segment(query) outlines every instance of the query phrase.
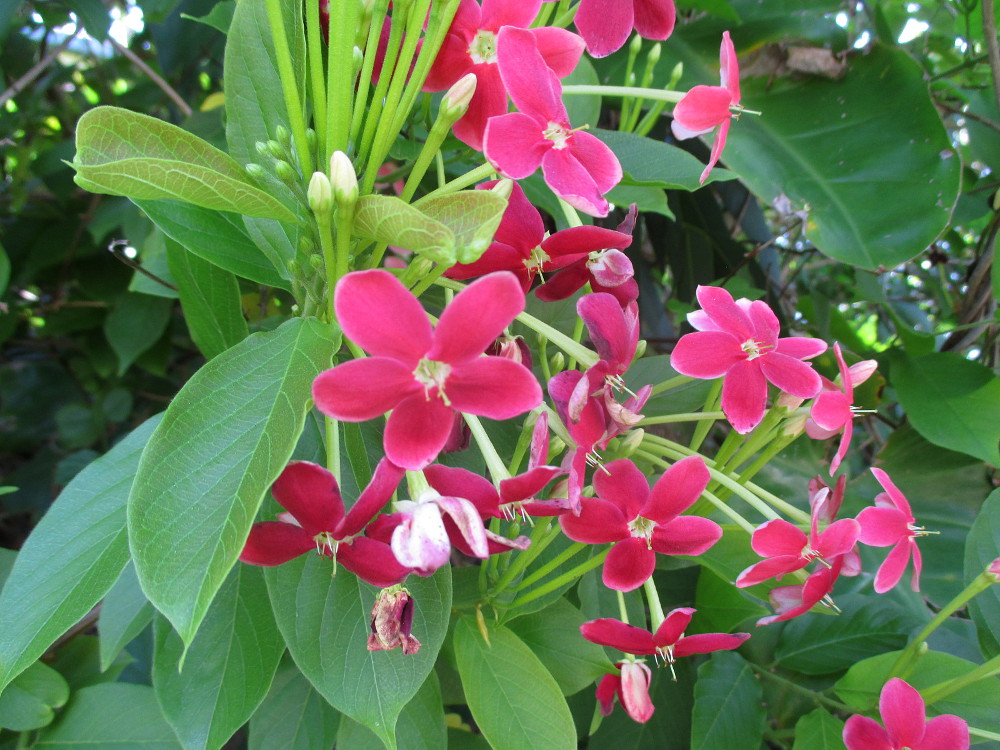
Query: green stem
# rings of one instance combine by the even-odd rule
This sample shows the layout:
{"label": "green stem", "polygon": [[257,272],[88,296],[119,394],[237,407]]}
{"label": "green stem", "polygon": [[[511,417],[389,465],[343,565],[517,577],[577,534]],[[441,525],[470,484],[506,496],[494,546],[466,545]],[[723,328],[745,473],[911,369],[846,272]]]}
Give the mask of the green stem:
{"label": "green stem", "polygon": [[354,107],[349,134],[349,140],[357,150],[362,123],[368,110],[367,104],[379,39],[384,19],[388,10],[389,0],[377,0],[373,12],[366,43],[362,67],[359,75],[356,99],[358,106]]}
{"label": "green stem", "polygon": [[313,113],[317,135],[319,139],[317,152],[327,159],[332,152],[329,148],[326,140],[327,136],[326,125],[326,86],[323,67],[322,32],[320,25],[319,2],[308,2],[306,6],[306,14],[307,48],[310,78],[313,102]]}
{"label": "green stem", "polygon": [[688,422],[704,420],[716,420],[725,418],[723,412],[720,411],[710,412],[682,413],[642,419],[637,426],[642,427],[650,425]]}
{"label": "green stem", "polygon": [[[386,96],[392,78],[386,72],[395,69],[400,50],[400,44],[404,31],[404,19],[400,16],[394,16],[390,26],[390,34],[385,51],[380,75],[364,118],[364,127],[356,146],[360,160],[365,160],[370,170],[374,161],[371,156],[373,144],[383,112]],[[377,51],[377,41],[381,32],[381,25],[373,14],[372,28],[369,34],[369,41],[375,34],[376,44],[369,43],[362,68],[362,77],[368,67],[369,53],[373,62]],[[369,183],[366,175],[365,185],[374,185],[374,176]],[[372,190],[370,186],[362,192],[366,194]],[[379,165],[375,163],[374,168],[376,173]],[[368,70],[369,78],[372,70]]]}
{"label": "green stem", "polygon": [[655,396],[666,391],[686,384],[695,380],[694,378],[683,375],[679,375],[655,385],[651,392],[651,397]]}
{"label": "green stem", "polygon": [[672,91],[641,87],[594,85],[564,85],[562,94],[577,95],[592,95],[607,96],[638,97],[671,103],[678,103],[688,92]]}
{"label": "green stem", "polygon": [[651,624],[651,631],[655,633],[665,619],[665,617],[662,606],[655,583],[652,576],[643,583],[643,588],[650,612]]}
{"label": "green stem", "polygon": [[520,551],[501,576],[493,585],[489,598],[494,601],[526,567],[537,558],[561,533],[561,528],[550,520],[546,525],[539,524],[531,531],[531,545],[525,550]]}
{"label": "green stem", "polygon": [[826,706],[838,712],[850,714],[857,713],[855,708],[823,696],[822,694],[802,686],[797,683],[779,676],[752,662],[748,662],[749,666],[760,675],[772,681],[807,697],[819,704]]}
{"label": "green stem", "polygon": [[342,479],[340,454],[339,426],[338,421],[330,417],[325,417],[326,450],[327,462],[327,467],[339,483]]}
{"label": "green stem", "polygon": [[495,173],[494,167],[488,163],[479,166],[463,175],[452,180],[446,183],[440,187],[428,193],[425,197],[434,196],[438,196],[455,192],[484,180],[491,178]]}
{"label": "green stem", "polygon": [[355,91],[354,82],[355,71],[354,58],[354,44],[360,6],[359,0],[338,0],[330,3],[330,23],[327,77],[327,120],[328,130],[326,140],[330,154],[336,151],[347,151],[353,112]]}
{"label": "green stem", "polygon": [[405,201],[409,202],[434,159],[440,152],[440,147],[450,132],[456,118],[445,115],[445,98],[439,108],[438,115],[409,174],[400,197]]}
{"label": "green stem", "polygon": [[[717,379],[712,385],[708,393],[703,407],[703,411],[719,411],[721,402],[722,379]],[[696,427],[689,446],[694,451],[698,451],[707,437],[713,426],[713,422],[699,422]]]}
{"label": "green stem", "polygon": [[304,114],[293,66],[284,23],[281,0],[265,0],[268,20],[271,30],[283,95],[290,127],[298,157],[300,172],[304,175],[310,175],[314,171],[306,134],[306,126]]}
{"label": "green stem", "polygon": [[555,579],[515,599],[508,607],[514,609],[538,598],[542,597],[579,578],[588,572],[602,565],[610,550],[606,550],[598,554]]}
{"label": "green stem", "polygon": [[977,681],[989,678],[1000,674],[1000,654],[965,674],[940,683],[920,691],[928,706]]}
{"label": "green stem", "polygon": [[589,546],[582,543],[573,543],[573,544],[519,582],[513,588],[516,592],[528,587],[544,577],[564,563]]}
{"label": "green stem", "polygon": [[970,735],[989,740],[1000,741],[1000,733],[992,732],[970,726],[968,727]]}
{"label": "green stem", "polygon": [[506,466],[500,457],[487,432],[477,416],[469,414],[462,414],[493,478],[494,482],[498,482],[509,477]]}
{"label": "green stem", "polygon": [[616,590],[618,606],[619,608],[619,619],[626,624],[629,624],[628,612],[624,596],[624,591]]}
{"label": "green stem", "polygon": [[583,223],[579,216],[578,212],[569,204],[560,197],[558,201],[561,209],[569,227],[577,227],[582,226]]}

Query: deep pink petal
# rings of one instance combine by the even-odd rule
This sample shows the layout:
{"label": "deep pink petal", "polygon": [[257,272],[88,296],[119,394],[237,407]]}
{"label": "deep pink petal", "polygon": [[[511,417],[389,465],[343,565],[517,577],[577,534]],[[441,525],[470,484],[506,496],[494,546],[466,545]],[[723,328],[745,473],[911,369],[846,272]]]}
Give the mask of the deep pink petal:
{"label": "deep pink petal", "polygon": [[861,525],[854,519],[842,519],[827,527],[819,536],[816,550],[825,560],[848,553],[855,545],[861,532]]}
{"label": "deep pink petal", "polygon": [[[515,182],[512,186],[511,193],[499,227],[494,236],[494,241],[499,241],[518,249],[526,259],[532,249],[545,242],[545,226],[540,213],[528,199],[520,185]],[[496,185],[498,181],[489,181],[476,186],[476,189],[488,189]]]}
{"label": "deep pink petal", "polygon": [[825,352],[828,347],[825,341],[819,339],[807,337],[782,337],[777,340],[776,352],[802,360],[813,358]]}
{"label": "deep pink petal", "polygon": [[577,29],[586,42],[588,54],[598,58],[607,56],[621,48],[627,40],[632,30],[634,22],[634,3],[630,0],[581,0],[574,22]]}
{"label": "deep pink petal", "polygon": [[421,469],[433,461],[447,441],[452,429],[453,410],[436,397],[426,398],[422,392],[405,399],[395,408],[387,421],[384,436],[384,445],[387,458],[398,466],[411,470]]}
{"label": "deep pink petal", "polygon": [[483,277],[472,283],[459,293],[445,309],[433,334],[433,344],[425,356],[429,359],[454,365],[464,364],[479,357],[524,308],[525,297],[517,278],[509,272],[497,272]]}
{"label": "deep pink petal", "polygon": [[[472,60],[468,52],[469,42],[464,36],[450,32],[445,38],[421,90],[429,92],[442,91],[453,85],[457,80],[470,71],[473,66]],[[463,0],[459,13],[464,6],[475,5],[478,13],[478,6],[474,0]]]}
{"label": "deep pink petal", "polygon": [[652,40],[666,40],[673,32],[676,19],[676,10],[673,0],[635,0],[634,4],[635,12],[634,25],[638,34],[644,38]]}
{"label": "deep pink petal", "polygon": [[347,569],[370,584],[379,587],[388,587],[401,582],[411,570],[398,562],[389,545],[364,537],[358,537],[348,544],[342,544],[338,547],[337,560]]}
{"label": "deep pink petal", "polygon": [[534,497],[555,477],[565,473],[561,468],[552,466],[537,466],[522,474],[500,481],[499,486],[501,502],[506,503],[523,501]]}
{"label": "deep pink petal", "polygon": [[907,500],[903,494],[893,482],[885,471],[877,468],[872,468],[872,473],[880,484],[885,490],[893,505],[912,519],[912,510]]}
{"label": "deep pink petal", "polygon": [[682,636],[689,624],[696,610],[692,608],[676,608],[668,613],[653,636],[653,641],[657,647],[673,646]]}
{"label": "deep pink petal", "polygon": [[[569,140],[569,145],[566,150],[570,151],[592,178],[599,192],[603,194],[615,187],[621,181],[623,174],[618,158],[610,148],[603,141],[589,133],[581,130],[574,133]],[[543,159],[543,172],[545,166]]]}
{"label": "deep pink petal", "polygon": [[[583,164],[571,148],[558,149],[552,148],[543,155],[541,165],[545,182],[553,192],[572,206],[589,215],[601,217],[606,216],[609,210],[609,205],[598,186],[588,164]],[[577,132],[569,137],[574,140],[582,133]]]}
{"label": "deep pink petal", "polygon": [[911,580],[911,589],[914,591],[919,591],[919,585],[922,568],[922,556],[915,540],[911,539],[910,544],[913,560],[913,572]]}
{"label": "deep pink petal", "polygon": [[621,665],[621,676],[618,686],[618,695],[624,709],[632,720],[643,724],[653,716],[654,708],[649,693],[651,674],[650,668],[641,662],[626,662]]}
{"label": "deep pink petal", "polygon": [[424,469],[424,475],[431,487],[441,495],[468,499],[483,518],[498,516],[499,497],[496,488],[485,478],[465,469],[435,464]]}
{"label": "deep pink petal", "polygon": [[688,132],[704,133],[729,120],[731,116],[729,108],[732,102],[731,94],[727,89],[717,86],[698,85],[691,89],[674,108],[673,115],[676,126]]}
{"label": "deep pink petal", "polygon": [[884,729],[873,719],[858,715],[853,715],[846,721],[843,732],[843,740],[848,750],[894,750]]}
{"label": "deep pink petal", "polygon": [[655,553],[648,548],[645,539],[630,537],[614,544],[604,562],[602,581],[606,587],[620,591],[631,591],[641,586],[652,575],[655,568]]}
{"label": "deep pink petal", "polygon": [[620,509],[610,502],[597,498],[582,498],[579,515],[566,514],[559,517],[560,526],[567,537],[575,541],[590,544],[597,544],[620,541],[629,537],[628,523]]}
{"label": "deep pink petal", "polygon": [[739,103],[741,99],[738,62],[736,52],[728,31],[724,31],[720,48],[720,79],[721,85],[727,88],[731,95],[733,103]]}
{"label": "deep pink petal", "polygon": [[567,76],[574,70],[580,59],[585,47],[584,39],[576,34],[561,28],[553,27],[538,27],[530,30],[535,39],[536,45],[546,64],[555,74],[559,79]]}
{"label": "deep pink petal", "polygon": [[582,259],[564,268],[548,278],[543,284],[536,288],[535,294],[541,301],[558,301],[569,297],[589,281],[590,276],[587,268],[585,259]]}
{"label": "deep pink petal", "polygon": [[726,143],[732,120],[727,118],[720,125],[713,143],[709,160],[699,179],[699,184],[703,184],[707,179],[712,170],[720,159]]}
{"label": "deep pink petal", "polygon": [[337,531],[337,538],[344,538],[358,534],[388,501],[397,488],[404,474],[404,470],[391,462],[384,457],[376,467],[371,481],[348,512]]}
{"label": "deep pink petal", "polygon": [[754,339],[762,349],[772,349],[777,345],[780,328],[780,324],[773,310],[763,300],[753,300],[745,310],[751,322]]}
{"label": "deep pink petal", "polygon": [[735,585],[741,588],[755,585],[772,578],[779,578],[785,574],[799,570],[807,566],[810,562],[800,555],[783,555],[769,558],[750,566],[742,571],[737,577]]}
{"label": "deep pink petal", "polygon": [[485,156],[499,173],[513,179],[523,179],[534,173],[541,164],[544,156],[553,146],[552,142],[544,138],[540,127],[533,119],[520,112],[516,112],[489,119],[482,142]]}
{"label": "deep pink petal", "polygon": [[651,541],[652,548],[660,554],[675,555],[699,555],[713,546],[722,536],[722,529],[717,523],[709,519],[696,516],[680,516],[664,524],[657,525],[652,532]]}
{"label": "deep pink petal", "polygon": [[401,400],[422,389],[414,377],[411,368],[398,360],[384,357],[371,357],[348,361],[323,372],[314,380],[312,388],[314,402],[321,412],[338,420],[353,422],[365,421],[381,415],[397,406]]}
{"label": "deep pink petal", "polygon": [[754,337],[754,327],[747,310],[735,301],[730,293],[725,288],[702,285],[698,285],[696,292],[696,297],[703,311],[707,313],[713,323],[718,329],[729,333],[741,343]]}
{"label": "deep pink petal", "polygon": [[507,0],[482,0],[482,14],[480,24],[480,28],[496,32],[503,26],[508,25],[519,27],[528,27],[535,18],[541,6],[541,0],[518,0],[518,2],[511,2]]}
{"label": "deep pink petal", "polygon": [[334,301],[338,322],[347,338],[369,353],[381,357],[389,357],[414,366],[431,345],[431,326],[421,304],[403,284],[384,269],[350,272],[337,283]]}
{"label": "deep pink petal", "polygon": [[897,747],[907,746],[911,748],[922,740],[926,721],[924,700],[918,691],[900,678],[891,678],[884,686],[880,695],[879,707],[882,720],[891,742]]}
{"label": "deep pink petal", "polygon": [[600,679],[596,692],[596,698],[600,706],[600,711],[603,716],[607,716],[611,714],[613,710],[613,704],[614,698],[621,684],[621,678],[620,674],[606,674]]}
{"label": "deep pink petal", "polygon": [[485,130],[490,118],[508,113],[507,93],[502,83],[496,64],[482,63],[471,65],[467,71],[476,74],[476,89],[470,101],[466,112],[453,126],[453,131],[456,137],[477,151],[482,151]]}
{"label": "deep pink petal", "polygon": [[311,535],[302,528],[293,524],[278,521],[254,523],[239,559],[246,563],[262,566],[273,566],[282,564],[316,548],[316,543]]}
{"label": "deep pink petal", "polygon": [[473,263],[465,264],[460,263],[453,266],[445,272],[446,277],[461,280],[480,276],[499,271],[509,271],[516,274],[523,290],[529,289],[533,276],[528,273],[525,262],[528,258],[527,254],[516,248],[494,240],[480,258]]}
{"label": "deep pink petal", "polygon": [[847,421],[843,428],[837,451],[831,461],[829,472],[831,477],[837,471],[841,463],[845,457],[850,444],[853,432],[853,421]]}
{"label": "deep pink petal", "polygon": [[822,386],[820,377],[811,366],[797,359],[775,352],[769,352],[758,358],[759,367],[765,378],[784,392],[802,398],[811,398],[819,392]]}
{"label": "deep pink petal", "polygon": [[767,557],[794,555],[799,556],[809,540],[806,533],[791,523],[783,519],[773,519],[759,526],[753,533],[751,539],[751,546],[757,554]]}
{"label": "deep pink petal", "polygon": [[627,459],[619,459],[605,464],[605,470],[596,472],[594,478],[595,491],[600,498],[615,505],[627,521],[632,521],[639,515],[649,496],[649,486],[645,477],[633,462]]}
{"label": "deep pink petal", "polygon": [[453,407],[458,411],[499,420],[508,419],[528,411],[542,402],[541,386],[531,372],[524,365],[502,357],[482,357],[456,368],[449,377],[445,387],[446,393]]}
{"label": "deep pink petal", "polygon": [[817,425],[825,430],[840,430],[854,418],[851,408],[851,400],[847,395],[839,391],[823,391],[815,398],[809,415]]}
{"label": "deep pink petal", "polygon": [[861,511],[856,518],[861,528],[859,540],[862,544],[879,547],[891,546],[909,534],[908,524],[909,520],[902,512],[895,508],[889,507],[877,507],[869,506]]}
{"label": "deep pink petal", "polygon": [[913,545],[911,540],[905,539],[899,542],[890,552],[880,567],[876,575],[874,583],[874,590],[878,593],[884,593],[892,589],[901,579],[909,562]]}
{"label": "deep pink petal", "polygon": [[967,722],[954,715],[943,715],[934,718],[927,722],[923,739],[917,744],[913,746],[913,750],[968,750],[970,743],[970,736]]}
{"label": "deep pink petal", "polygon": [[674,655],[678,658],[694,654],[701,654],[724,650],[732,650],[737,648],[751,636],[747,633],[728,634],[716,633],[691,635],[680,639],[674,649]]}
{"label": "deep pink petal", "polygon": [[696,378],[709,379],[723,376],[735,365],[746,360],[746,354],[742,349],[738,340],[732,334],[720,331],[698,331],[681,336],[670,356],[671,366],[679,373]]}
{"label": "deep pink petal", "polygon": [[271,492],[279,504],[290,513],[310,537],[323,532],[334,532],[344,515],[344,506],[336,479],[326,468],[311,462],[300,461],[289,463],[271,487]]}
{"label": "deep pink petal", "polygon": [[497,34],[497,64],[507,91],[519,111],[542,123],[549,121],[565,124],[567,120],[566,110],[561,100],[561,86],[556,75],[548,67],[537,46],[534,35],[529,30],[506,26]]}
{"label": "deep pink petal", "polygon": [[586,640],[596,644],[610,647],[628,653],[640,655],[652,655],[656,649],[651,632],[645,630],[611,618],[601,618],[584,623],[580,628],[581,633]]}
{"label": "deep pink petal", "polygon": [[705,490],[710,479],[710,475],[703,459],[699,456],[690,456],[675,463],[658,479],[649,495],[649,500],[640,512],[640,515],[661,524],[667,523],[694,504]]}
{"label": "deep pink petal", "polygon": [[474,556],[484,558],[489,555],[488,543],[482,518],[474,505],[469,501],[463,498],[442,496],[433,501],[448,515],[455,524]]}
{"label": "deep pink petal", "polygon": [[626,370],[635,354],[637,341],[638,327],[628,325],[623,311],[615,298],[608,294],[589,294],[581,297],[577,303],[577,312],[587,327],[591,340],[601,359],[614,365],[615,374],[621,374]]}
{"label": "deep pink petal", "polygon": [[[767,387],[765,378],[757,364],[759,359],[754,361],[741,361],[736,363],[729,369],[724,378],[721,403],[723,411],[738,434],[746,434],[753,430],[762,420],[766,409],[767,395]],[[710,332],[705,332],[693,335],[705,336]]]}

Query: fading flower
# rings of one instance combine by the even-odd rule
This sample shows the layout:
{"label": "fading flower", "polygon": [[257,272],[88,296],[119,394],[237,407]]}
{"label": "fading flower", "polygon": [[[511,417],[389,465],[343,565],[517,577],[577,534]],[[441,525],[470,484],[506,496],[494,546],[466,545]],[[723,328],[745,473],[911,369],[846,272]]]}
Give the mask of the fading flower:
{"label": "fading flower", "polygon": [[381,590],[372,609],[370,621],[371,632],[368,639],[366,648],[370,651],[392,650],[400,646],[404,655],[416,654],[419,650],[421,645],[419,641],[411,632],[414,613],[414,601],[407,589],[400,586],[395,586]]}
{"label": "fading flower", "polygon": [[804,614],[821,602],[827,600],[841,571],[843,558],[837,558],[830,567],[821,567],[810,575],[804,583],[773,588],[769,593],[769,599],[775,614],[758,619],[756,626],[762,626],[775,622],[789,620]]}
{"label": "fading flower", "polygon": [[635,722],[644,723],[651,718],[655,710],[649,694],[651,671],[648,666],[641,661],[625,661],[618,663],[619,674],[606,674],[599,682],[596,695],[603,716],[611,715],[615,695],[627,713]]}

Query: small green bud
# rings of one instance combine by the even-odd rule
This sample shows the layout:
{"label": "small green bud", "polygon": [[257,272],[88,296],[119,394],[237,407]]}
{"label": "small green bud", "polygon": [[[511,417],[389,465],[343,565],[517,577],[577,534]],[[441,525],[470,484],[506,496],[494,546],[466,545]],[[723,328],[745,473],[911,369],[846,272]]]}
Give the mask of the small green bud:
{"label": "small green bud", "polygon": [[317,136],[315,130],[312,128],[307,128],[306,133],[306,137],[307,145],[310,151],[315,151],[317,143]]}
{"label": "small green bud", "polygon": [[637,361],[643,357],[646,351],[647,347],[647,341],[644,339],[640,339],[637,345],[636,350],[635,356],[633,362]]}
{"label": "small green bud", "polygon": [[309,262],[312,268],[317,271],[323,268],[325,264],[322,256],[318,254],[313,255],[309,256]]}
{"label": "small green bud", "polygon": [[350,205],[357,201],[359,194],[357,176],[350,159],[343,151],[335,151],[331,158],[330,165],[330,179],[334,197],[338,204]]}
{"label": "small green bud", "polygon": [[262,156],[267,157],[271,155],[266,142],[262,141],[255,141],[255,149],[258,155]]}
{"label": "small green bud", "polygon": [[267,172],[261,165],[254,163],[249,163],[245,165],[245,170],[250,177],[258,181],[264,181],[267,177]]}
{"label": "small green bud", "polygon": [[476,90],[477,80],[475,73],[467,73],[449,88],[442,99],[440,116],[449,121],[454,122],[461,118],[467,111],[471,100]]}
{"label": "small green bud", "polygon": [[353,75],[356,77],[359,73],[363,65],[364,59],[364,54],[360,47],[356,46],[353,48],[352,65]]}
{"label": "small green bud", "polygon": [[553,373],[562,372],[565,368],[566,362],[564,354],[561,352],[557,352],[550,357],[550,368]]}
{"label": "small green bud", "polygon": [[653,44],[653,46],[647,56],[647,64],[651,67],[656,65],[661,57],[662,47],[660,43]]}
{"label": "small green bud", "polygon": [[509,200],[513,190],[514,181],[508,178],[502,178],[491,189],[492,192],[496,193],[504,198]]}
{"label": "small green bud", "polygon": [[293,258],[288,260],[286,264],[286,267],[290,275],[293,279],[298,277],[300,273],[300,267],[297,261]]}
{"label": "small green bud", "polygon": [[317,171],[313,173],[308,186],[307,195],[309,205],[314,214],[318,216],[329,216],[333,208],[333,196],[332,187],[329,179],[326,174]]}
{"label": "small green bud", "polygon": [[644,430],[640,429],[633,429],[624,439],[620,441],[620,450],[623,458],[630,457],[641,445],[644,435]]}
{"label": "small green bud", "polygon": [[294,184],[298,178],[296,171],[287,161],[281,160],[275,160],[274,165],[274,171],[280,180],[288,184]]}
{"label": "small green bud", "polygon": [[633,36],[631,41],[629,45],[629,51],[630,55],[637,55],[641,51],[642,45],[642,39],[638,34]]}
{"label": "small green bud", "polygon": [[275,136],[277,141],[286,148],[290,147],[291,143],[291,135],[287,128],[279,124],[275,130]]}
{"label": "small green bud", "polygon": [[285,158],[287,152],[277,140],[268,140],[266,144],[267,153],[274,158],[279,160]]}
{"label": "small green bud", "polygon": [[315,248],[315,244],[312,238],[306,235],[300,235],[298,242],[298,251],[301,256],[306,256],[312,253]]}

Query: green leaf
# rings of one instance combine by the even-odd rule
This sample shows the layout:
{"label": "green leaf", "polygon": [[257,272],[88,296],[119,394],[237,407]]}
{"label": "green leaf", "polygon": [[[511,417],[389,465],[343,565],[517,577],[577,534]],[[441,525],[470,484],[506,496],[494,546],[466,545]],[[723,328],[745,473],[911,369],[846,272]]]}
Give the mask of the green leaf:
{"label": "green leaf", "polygon": [[182,12],[180,17],[204,24],[216,29],[224,34],[228,33],[236,7],[236,2],[226,0],[222,0],[214,5],[211,11],[206,15],[199,17],[192,16]]}
{"label": "green leaf", "polygon": [[787,198],[794,209],[807,209],[806,235],[822,253],[840,261],[870,269],[895,266],[922,252],[944,231],[959,193],[961,167],[931,99],[920,66],[903,50],[876,45],[863,55],[852,57],[846,77],[837,81],[806,77],[784,79],[776,86],[766,77],[741,81],[742,102],[749,107],[764,110],[761,117],[745,115],[731,127],[723,160],[767,203]]}
{"label": "green leaf", "polygon": [[910,613],[900,607],[872,596],[856,594],[837,597],[837,602],[845,614],[832,617],[794,619],[786,625],[775,655],[775,661],[783,667],[811,675],[827,674],[843,670],[867,657],[906,646],[908,632],[923,624]]}
{"label": "green leaf", "polygon": [[0,727],[16,731],[26,731],[40,728],[51,723],[55,716],[55,709],[62,707],[69,700],[70,691],[68,683],[54,668],[40,662],[35,662],[10,683],[0,694]]}
{"label": "green leaf", "polygon": [[401,247],[426,256],[435,262],[444,265],[449,265],[455,261],[456,236],[447,226],[430,217],[414,206],[394,196],[370,195],[359,199],[355,214],[354,235],[385,244]]}
{"label": "green leaf", "polygon": [[232,571],[211,605],[194,640],[188,649],[163,618],[156,620],[153,668],[153,681],[157,697],[165,716],[187,750],[221,747],[251,716],[266,696],[284,650],[284,643],[274,621],[261,570],[250,565],[239,565]]}
{"label": "green leaf", "polygon": [[[600,117],[602,97],[596,94],[574,95],[563,97],[568,116],[568,122],[577,127],[587,125],[596,126]],[[562,79],[562,85],[588,85],[593,86],[601,84],[598,75],[593,65],[587,57],[583,56],[570,74]]]}
{"label": "green leaf", "polygon": [[169,237],[197,256],[226,270],[260,284],[290,289],[285,270],[287,258],[268,248],[262,249],[251,239],[239,218],[229,214],[175,201],[153,201],[133,200],[135,204]]}
{"label": "green leaf", "polygon": [[1,242],[0,245],[0,297],[5,293],[10,280],[11,272],[11,266],[9,258]]}
{"label": "green leaf", "polygon": [[[984,571],[989,564],[1000,557],[1000,490],[994,490],[984,502],[967,538],[964,560],[964,575],[966,583],[970,582]],[[974,598],[968,605],[969,613],[976,625],[984,653],[988,656],[993,657],[1000,653],[1000,586],[994,584]]]}
{"label": "green leaf", "polygon": [[336,740],[341,717],[309,683],[290,659],[286,658],[279,667],[267,696],[251,719],[249,726],[249,750],[330,750]]}
{"label": "green leaf", "polygon": [[283,565],[265,569],[265,577],[277,622],[290,652],[299,668],[316,689],[338,710],[375,732],[388,747],[394,747],[394,730],[399,713],[417,692],[432,669],[447,632],[452,596],[450,569],[446,566],[429,578],[411,578],[406,584],[416,604],[412,631],[421,643],[419,653],[404,656],[400,650],[371,652],[367,648],[371,609],[379,590],[342,569],[333,577],[332,562],[314,555],[306,555]]}
{"label": "green leaf", "polygon": [[714,652],[709,660],[698,668],[698,678],[695,688],[695,703],[692,717],[691,750],[731,750],[735,748],[756,748],[762,743],[766,714],[761,702],[761,688],[750,667],[740,655],[731,651]]}
{"label": "green leaf", "polygon": [[455,655],[469,709],[483,734],[495,750],[530,750],[537,748],[574,750],[577,746],[576,733],[572,717],[558,684],[532,650],[504,625],[487,624],[489,643],[485,641],[473,618],[463,617],[455,626],[454,641]]}
{"label": "green leaf", "polygon": [[238,281],[232,273],[202,259],[168,238],[166,243],[169,267],[177,283],[184,316],[193,340],[206,359],[210,359],[238,343],[250,334],[242,312],[241,299]]}
{"label": "green leaf", "polygon": [[798,720],[795,726],[795,740],[792,750],[846,750],[842,737],[844,726],[844,721],[838,719],[822,708],[818,708],[803,716]]}
{"label": "green leaf", "polygon": [[98,627],[100,638],[100,661],[102,670],[106,670],[126,645],[136,638],[146,627],[152,621],[154,610],[142,591],[136,576],[134,565],[130,561],[103,600]]}
{"label": "green leaf", "polygon": [[586,619],[578,609],[564,599],[559,599],[550,606],[539,612],[516,618],[508,624],[509,629],[535,654],[557,682],[563,695],[572,695],[598,680],[604,674],[610,672],[613,668],[602,647],[575,636]]}
{"label": "green leaf", "polygon": [[916,358],[899,355],[892,358],[891,379],[902,405],[915,429],[928,440],[936,445],[969,454],[993,465],[1000,463],[1000,379],[990,369],[952,353],[936,353]]}
{"label": "green leaf", "polygon": [[163,717],[151,687],[125,683],[108,683],[85,688],[76,693],[57,722],[43,731],[34,747],[49,750],[78,750],[83,745],[104,750],[179,750],[181,746]]}
{"label": "green leaf", "polygon": [[[432,672],[413,698],[408,702],[399,716],[396,726],[397,746],[399,750],[436,750],[447,747],[447,737],[440,685],[436,674]],[[378,736],[357,722],[344,718],[337,739],[336,750],[380,750],[384,746]]]}
{"label": "green leaf", "polygon": [[123,375],[137,358],[155,344],[166,329],[169,322],[173,305],[171,300],[144,294],[126,292],[119,299],[104,323],[104,334],[119,360],[118,375]]}
{"label": "green leaf", "polygon": [[654,187],[619,185],[612,189],[605,197],[616,206],[627,207],[633,203],[637,204],[637,210],[641,213],[657,213],[672,219],[674,215],[669,207],[666,193],[662,188]]}
{"label": "green leaf", "polygon": [[703,567],[699,572],[695,601],[698,617],[691,632],[731,632],[748,619],[756,619],[770,614],[770,610],[763,607],[740,589],[707,568]]}
{"label": "green leaf", "polygon": [[[692,191],[700,188],[699,179],[705,165],[689,153],[676,146],[632,133],[597,129],[589,131],[612,149],[620,161],[624,175],[621,185],[648,186]],[[734,179],[737,175],[722,169],[714,169],[704,183]]]}
{"label": "green leaf", "polygon": [[296,221],[295,215],[279,201],[250,182],[243,168],[232,158],[191,133],[162,120],[115,107],[101,106],[87,111],[79,120],[76,133],[77,155],[71,166],[76,170],[75,182],[81,187],[92,192],[126,196],[137,199],[174,199],[211,209],[290,222]]}
{"label": "green leaf", "polygon": [[146,421],[108,452],[82,470],[62,492],[25,542],[0,596],[0,690],[36,659],[58,638],[90,611],[112,586],[126,565],[128,552],[125,524],[125,505],[143,447],[159,421],[157,416]]}
{"label": "green leaf", "polygon": [[455,239],[455,250],[450,262],[471,263],[479,259],[489,246],[507,207],[507,199],[490,190],[466,190],[439,196],[429,196],[416,202],[413,206],[430,218],[441,223],[451,230]]}
{"label": "green leaf", "polygon": [[129,540],[140,583],[151,602],[171,621],[187,645],[191,643],[208,606],[238,558],[265,493],[286,465],[302,429],[314,377],[330,364],[335,346],[328,328],[314,319],[294,318],[272,332],[254,334],[212,360],[191,379],[169,405],[162,422],[143,453],[128,507]]}

